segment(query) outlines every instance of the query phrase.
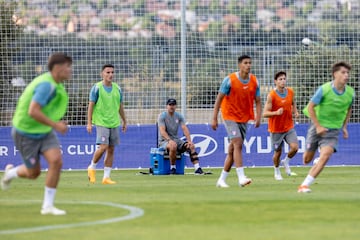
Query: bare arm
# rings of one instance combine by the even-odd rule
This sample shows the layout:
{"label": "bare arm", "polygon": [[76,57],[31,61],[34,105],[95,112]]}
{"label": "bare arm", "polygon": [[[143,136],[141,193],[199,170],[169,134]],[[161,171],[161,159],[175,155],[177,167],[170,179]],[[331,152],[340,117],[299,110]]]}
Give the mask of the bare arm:
{"label": "bare arm", "polygon": [[315,112],[315,109],[314,109],[316,105],[312,102],[311,101],[308,105],[309,116],[311,120],[315,126],[315,127],[319,127],[320,125]]}
{"label": "bare arm", "polygon": [[344,121],[342,129],[343,133],[343,138],[347,139],[349,135],[348,136],[347,125],[350,119],[352,112],[352,108],[351,106],[348,110],[346,117]]}
{"label": "bare arm", "polygon": [[222,93],[218,93],[214,106],[213,115],[212,123],[211,125],[213,130],[216,130],[218,126],[218,115],[222,101],[223,99],[226,95]]}
{"label": "bare arm", "polygon": [[88,106],[87,119],[87,129],[88,133],[91,133],[92,131],[92,117],[93,111],[95,104],[95,102],[90,101]]}
{"label": "bare arm", "polygon": [[167,141],[170,141],[171,139],[167,132],[166,133],[166,129],[165,126],[159,126],[160,135]]}
{"label": "bare arm", "polygon": [[315,111],[314,107],[315,109],[316,104],[310,101],[309,105],[308,106],[309,116],[311,120],[316,128],[316,130],[317,134],[321,135],[325,133],[328,129],[321,126],[318,120]]}
{"label": "bare arm", "polygon": [[257,96],[255,99],[256,107],[255,126],[256,128],[260,126],[261,116],[261,100],[260,96]]}
{"label": "bare arm", "polygon": [[124,107],[123,103],[120,104],[119,113],[122,120],[122,130],[124,133],[127,129],[127,124],[126,117],[124,109]]}
{"label": "bare arm", "polygon": [[43,124],[51,127],[61,134],[65,134],[67,132],[68,128],[68,126],[66,122],[64,121],[55,122],[46,116],[41,110],[42,109],[41,105],[34,101],[33,100],[30,104],[28,112],[29,115],[37,121]]}
{"label": "bare arm", "polygon": [[296,100],[295,99],[295,95],[293,98],[293,105],[292,103],[293,110],[292,108],[294,115],[294,117],[297,118],[299,117],[299,113],[297,107]]}
{"label": "bare arm", "polygon": [[268,118],[275,116],[280,115],[283,113],[283,108],[279,108],[279,109],[275,111],[271,111],[272,109],[272,99],[270,95],[270,93],[267,97],[267,98],[264,108],[263,113],[263,117]]}
{"label": "bare arm", "polygon": [[194,143],[192,142],[190,132],[188,128],[184,123],[182,126],[181,125],[184,134],[187,140],[187,148],[188,148],[192,149],[190,148],[194,147]]}
{"label": "bare arm", "polygon": [[189,143],[193,142],[191,140],[190,132],[188,128],[185,124],[181,124],[183,125],[181,126],[184,134],[186,138],[188,143]]}

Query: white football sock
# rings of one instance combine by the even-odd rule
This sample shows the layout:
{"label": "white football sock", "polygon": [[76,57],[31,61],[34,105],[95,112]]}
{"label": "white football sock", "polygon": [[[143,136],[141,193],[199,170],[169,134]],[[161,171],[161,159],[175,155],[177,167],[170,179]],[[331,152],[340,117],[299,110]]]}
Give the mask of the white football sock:
{"label": "white football sock", "polygon": [[199,165],[201,164],[197,163],[195,164],[194,165],[194,169],[196,170],[201,166]]}
{"label": "white football sock", "polygon": [[287,155],[285,159],[284,159],[287,164],[289,164],[289,163],[291,159],[291,157],[290,159]]}
{"label": "white football sock", "polygon": [[309,186],[314,182],[315,178],[309,175],[307,175],[307,176],[303,182],[302,185]]}
{"label": "white football sock", "polygon": [[244,167],[240,167],[236,168],[236,170],[238,177],[239,180],[245,178],[244,169]]}
{"label": "white football sock", "polygon": [[104,174],[103,178],[110,178],[110,176],[112,168],[110,167],[104,167]]}
{"label": "white football sock", "polygon": [[278,167],[274,167],[274,174],[277,175],[281,175],[280,170],[280,168]]}
{"label": "white football sock", "polygon": [[93,163],[93,161],[91,161],[89,167],[87,168],[96,169],[96,167],[97,163]]}
{"label": "white football sock", "polygon": [[230,172],[226,172],[225,170],[222,170],[219,180],[225,181],[229,173]]}
{"label": "white football sock", "polygon": [[42,208],[45,208],[54,206],[54,200],[56,192],[56,188],[50,188],[45,186],[44,194],[44,198]]}
{"label": "white football sock", "polygon": [[18,177],[17,170],[19,167],[20,166],[16,166],[18,167],[12,168],[9,170],[8,170],[5,178],[8,180],[10,180]]}

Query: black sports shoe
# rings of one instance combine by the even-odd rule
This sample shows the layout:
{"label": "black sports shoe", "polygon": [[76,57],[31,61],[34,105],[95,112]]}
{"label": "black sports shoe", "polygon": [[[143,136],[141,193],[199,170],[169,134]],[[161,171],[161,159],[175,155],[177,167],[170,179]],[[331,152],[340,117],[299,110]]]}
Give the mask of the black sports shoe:
{"label": "black sports shoe", "polygon": [[199,167],[194,173],[197,175],[201,175],[205,174],[201,168]]}
{"label": "black sports shoe", "polygon": [[176,168],[172,168],[170,171],[171,176],[172,175],[176,174]]}

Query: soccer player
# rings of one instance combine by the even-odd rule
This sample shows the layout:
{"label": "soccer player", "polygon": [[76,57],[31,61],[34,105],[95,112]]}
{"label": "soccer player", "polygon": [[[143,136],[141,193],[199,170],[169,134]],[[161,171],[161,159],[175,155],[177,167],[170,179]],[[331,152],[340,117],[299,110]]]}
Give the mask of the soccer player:
{"label": "soccer player", "polygon": [[355,96],[355,90],[347,84],[349,79],[349,73],[351,69],[351,65],[343,61],[335,63],[332,67],[332,72],[333,80],[324,84],[319,87],[303,111],[305,115],[311,119],[311,123],[308,130],[306,140],[306,149],[303,155],[303,163],[307,164],[311,162],[317,149],[320,148],[320,154],[318,162],[312,166],[303,182],[298,188],[298,193],[307,193],[311,192],[310,186],[315,180],[321,172],[332,155],[332,154],[337,151],[339,133],[342,129],[343,138],[347,140],[348,136],[347,125],[351,115],[352,106]]}
{"label": "soccer player", "polygon": [[121,89],[117,84],[113,82],[114,72],[114,66],[110,64],[106,64],[102,68],[101,74],[102,80],[93,85],[90,91],[89,97],[88,114],[87,129],[88,133],[92,133],[92,124],[96,125],[96,144],[99,146],[95,152],[88,168],[88,177],[90,183],[95,183],[96,179],[96,165],[106,151],[104,162],[104,173],[102,181],[102,184],[115,184],[117,183],[110,178],[114,157],[114,153],[115,145],[119,145],[120,140],[119,136],[120,116],[122,121],[122,131],[125,132],[127,128],[126,119],[123,102],[123,97]]}
{"label": "soccer player", "polygon": [[297,175],[293,171],[292,173],[288,162],[294,157],[298,150],[298,141],[296,132],[294,128],[294,122],[292,116],[293,112],[296,119],[299,115],[295,100],[294,92],[292,88],[286,86],[287,80],[285,71],[279,71],[274,76],[275,88],[270,91],[267,97],[263,112],[263,117],[269,118],[268,125],[268,132],[269,130],[274,152],[273,156],[274,172],[274,178],[277,180],[283,180],[279,167],[282,150],[284,143],[284,141],[290,145],[290,149],[285,159],[280,162],[285,166],[285,171],[288,176]]}
{"label": "soccer player", "polygon": [[[238,182],[241,187],[251,183],[252,179],[246,177],[244,173],[242,150],[243,143],[246,136],[247,124],[249,120],[255,120],[255,127],[260,127],[261,109],[260,88],[256,76],[250,73],[252,61],[250,57],[246,55],[243,55],[238,58],[238,66],[240,71],[232,73],[226,77],[224,79],[221,85],[215,102],[213,114],[212,127],[215,131],[218,127],[218,113],[220,108],[230,143],[228,149],[228,154],[225,160],[222,172],[216,184],[217,187],[226,188],[230,186],[225,182],[232,166],[235,162],[236,171],[238,176]],[[254,116],[254,101],[256,105],[256,116]]]}
{"label": "soccer player", "polygon": [[[170,174],[176,174],[176,156],[177,152],[182,152],[189,151],[190,159],[194,166],[195,170],[195,174],[199,175],[204,173],[200,166],[198,154],[195,150],[195,146],[191,139],[190,132],[188,128],[185,123],[183,115],[176,111],[177,101],[173,98],[169,98],[166,103],[167,107],[167,111],[160,113],[158,119],[159,133],[158,142],[158,146],[163,148],[168,151],[171,165],[170,170]],[[186,142],[178,137],[178,131],[179,125],[182,129],[183,133],[186,138]]]}
{"label": "soccer player", "polygon": [[68,104],[68,96],[63,83],[71,78],[72,72],[72,58],[64,53],[54,53],[49,57],[48,64],[48,68],[49,72],[44,73],[35,78],[25,89],[18,101],[12,123],[13,123],[12,134],[15,144],[21,155],[24,164],[15,167],[9,163],[6,167],[4,175],[1,180],[1,186],[3,190],[8,189],[12,180],[18,177],[22,178],[35,179],[41,174],[40,155],[43,155],[48,164],[48,170],[45,181],[45,186],[44,197],[42,205],[41,214],[65,215],[66,211],[59,209],[54,206],[54,201],[62,167],[62,156],[59,142],[54,130],[62,134],[66,133],[68,129],[67,123],[61,120],[66,112]]}

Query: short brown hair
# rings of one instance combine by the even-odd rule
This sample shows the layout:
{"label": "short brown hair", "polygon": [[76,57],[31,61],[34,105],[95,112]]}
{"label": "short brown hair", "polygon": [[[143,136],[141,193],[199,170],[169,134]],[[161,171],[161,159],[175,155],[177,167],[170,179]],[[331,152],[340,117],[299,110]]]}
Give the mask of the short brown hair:
{"label": "short brown hair", "polygon": [[287,75],[285,71],[279,71],[277,72],[276,72],[274,76],[274,80],[277,80],[281,75],[285,75],[286,78],[286,74]]}
{"label": "short brown hair", "polygon": [[340,70],[341,67],[343,67],[350,71],[352,67],[351,66],[350,64],[344,61],[342,61],[335,63],[332,67],[332,75],[336,72]]}
{"label": "short brown hair", "polygon": [[252,58],[248,55],[240,55],[242,56],[238,57],[238,63],[240,63],[245,59],[250,59]]}
{"label": "short brown hair", "polygon": [[110,64],[106,64],[102,66],[102,72],[105,68],[109,68],[107,67],[112,68],[114,69],[115,68],[114,65]]}
{"label": "short brown hair", "polygon": [[51,54],[48,60],[48,70],[51,71],[53,69],[54,65],[59,64],[68,63],[72,64],[72,58],[65,53],[60,52],[56,52],[56,53]]}

